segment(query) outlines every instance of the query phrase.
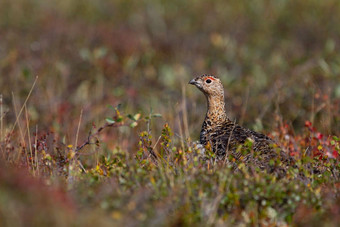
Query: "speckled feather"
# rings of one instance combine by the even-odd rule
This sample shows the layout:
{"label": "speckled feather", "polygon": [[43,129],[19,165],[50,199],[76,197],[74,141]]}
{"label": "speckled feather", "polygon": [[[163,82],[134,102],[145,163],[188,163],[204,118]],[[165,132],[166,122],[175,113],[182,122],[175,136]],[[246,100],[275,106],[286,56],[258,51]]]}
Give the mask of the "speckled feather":
{"label": "speckled feather", "polygon": [[[292,160],[290,156],[279,148],[274,141],[265,135],[242,127],[229,119],[226,112],[225,106],[223,85],[222,84],[218,77],[210,75],[202,75],[190,81],[189,83],[194,85],[203,92],[207,100],[208,107],[205,119],[203,123],[200,135],[200,143],[205,146],[210,145],[212,150],[216,155],[218,159],[224,159],[226,155],[231,156],[237,160],[241,159],[246,163],[252,162],[257,166],[270,172],[276,172],[281,175],[285,173],[286,167],[290,164]],[[248,140],[253,141],[252,149],[257,155],[255,158],[251,153],[243,155],[238,148],[239,146],[244,144]],[[273,159],[280,159],[283,165],[280,167],[269,165],[269,161]]]}

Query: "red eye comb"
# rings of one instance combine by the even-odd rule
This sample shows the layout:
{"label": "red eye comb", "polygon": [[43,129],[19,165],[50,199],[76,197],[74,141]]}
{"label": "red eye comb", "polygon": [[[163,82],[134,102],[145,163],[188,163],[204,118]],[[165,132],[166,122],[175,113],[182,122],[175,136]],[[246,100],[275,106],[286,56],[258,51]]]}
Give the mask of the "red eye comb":
{"label": "red eye comb", "polygon": [[207,77],[206,80],[208,79],[212,80],[215,80],[215,78],[211,77]]}

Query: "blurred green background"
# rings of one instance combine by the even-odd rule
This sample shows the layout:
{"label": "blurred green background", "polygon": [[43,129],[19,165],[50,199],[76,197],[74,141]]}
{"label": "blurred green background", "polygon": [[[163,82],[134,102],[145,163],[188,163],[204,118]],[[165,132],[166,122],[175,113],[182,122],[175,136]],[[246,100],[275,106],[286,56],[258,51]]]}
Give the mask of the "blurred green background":
{"label": "blurred green background", "polygon": [[[80,1],[66,0],[1,0],[0,5],[0,91],[4,98],[5,123],[9,126],[15,122],[14,104],[18,112],[38,74],[39,78],[27,105],[32,126],[38,125],[40,130],[52,130],[74,139],[81,109],[83,114],[81,135],[86,135],[92,121],[98,124],[113,112],[106,106],[122,104],[123,112],[139,112],[147,114],[152,110],[163,115],[152,127],[159,131],[164,122],[169,122],[175,133],[187,128],[186,135],[197,139],[206,110],[205,97],[196,89],[186,84],[190,78],[206,73],[220,76],[225,86],[227,105],[230,116],[241,124],[256,130],[270,131],[279,119],[291,124],[296,131],[302,130],[305,121],[310,120],[325,134],[339,134],[340,70],[340,2],[336,0],[274,0],[243,1],[163,0],[112,0],[100,1],[84,0]],[[128,130],[125,136],[132,136]]]}

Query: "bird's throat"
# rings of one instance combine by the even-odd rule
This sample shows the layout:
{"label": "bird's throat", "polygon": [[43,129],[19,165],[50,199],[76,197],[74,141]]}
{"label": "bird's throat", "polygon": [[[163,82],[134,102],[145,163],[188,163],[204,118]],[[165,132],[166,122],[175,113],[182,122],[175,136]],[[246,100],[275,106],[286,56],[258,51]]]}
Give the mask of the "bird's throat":
{"label": "bird's throat", "polygon": [[207,96],[208,110],[207,109],[206,119],[208,119],[215,125],[219,125],[229,120],[226,113],[225,105],[224,96]]}

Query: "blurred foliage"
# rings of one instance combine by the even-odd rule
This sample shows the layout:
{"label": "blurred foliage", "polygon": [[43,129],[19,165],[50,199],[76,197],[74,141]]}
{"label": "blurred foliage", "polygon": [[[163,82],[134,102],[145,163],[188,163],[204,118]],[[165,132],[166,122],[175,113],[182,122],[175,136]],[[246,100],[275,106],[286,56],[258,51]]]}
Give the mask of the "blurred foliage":
{"label": "blurred foliage", "polygon": [[[11,91],[22,100],[35,77],[39,74],[39,86],[31,99],[31,103],[40,103],[31,108],[35,122],[40,121],[45,126],[52,124],[60,128],[68,119],[77,117],[80,106],[92,111],[85,120],[92,121],[95,116],[103,114],[102,105],[122,103],[127,110],[147,112],[151,106],[168,119],[182,111],[176,105],[183,95],[188,98],[187,106],[198,109],[190,113],[189,125],[202,118],[205,111],[204,99],[192,87],[184,94],[178,88],[185,86],[188,80],[203,73],[212,73],[221,77],[225,85],[230,115],[251,127],[257,117],[267,130],[274,123],[273,112],[277,113],[290,121],[297,130],[303,126],[305,120],[309,119],[324,131],[335,133],[339,127],[340,71],[340,57],[339,53],[340,29],[336,22],[340,20],[340,3],[335,0],[288,1],[284,0],[251,2],[245,1],[159,1],[118,1],[73,1],[3,0],[0,4],[0,33],[1,37],[0,50],[1,91],[4,95],[7,105],[11,105]],[[195,126],[192,131],[197,134],[200,126]]]}
{"label": "blurred foliage", "polygon": [[[336,136],[326,139],[307,121],[305,134],[293,136],[284,127],[275,131],[281,143],[289,140],[285,146],[296,159],[296,167],[290,167],[285,177],[279,178],[273,174],[269,174],[257,168],[246,168],[242,161],[237,163],[238,172],[233,171],[231,166],[217,161],[208,153],[204,153],[194,144],[186,143],[185,147],[175,146],[172,141],[173,133],[168,124],[164,125],[161,134],[156,142],[152,142],[152,135],[147,131],[140,132],[139,149],[135,154],[123,150],[118,147],[110,150],[103,147],[97,139],[93,146],[102,148],[90,157],[82,150],[77,150],[78,160],[73,146],[62,147],[53,143],[47,146],[46,140],[52,135],[46,135],[36,139],[36,145],[26,152],[24,148],[14,148],[15,153],[4,149],[2,159],[7,161],[0,166],[4,171],[0,171],[0,198],[2,202],[0,208],[0,224],[6,226],[22,226],[27,223],[40,226],[53,225],[91,225],[96,224],[101,226],[124,225],[133,226],[140,225],[153,226],[232,225],[247,225],[256,226],[261,225],[282,226],[293,225],[318,226],[322,225],[336,226],[339,220],[340,139]],[[116,110],[116,114],[108,124],[123,127],[125,123],[132,128],[141,121],[150,121],[150,116],[142,117],[138,114],[125,116]],[[16,170],[11,162],[25,167]],[[28,171],[41,181],[28,176]],[[29,214],[24,212],[29,208]],[[309,138],[312,142],[306,143]],[[16,156],[20,161],[15,161]]]}
{"label": "blurred foliage", "polygon": [[[338,165],[340,112],[340,1],[334,0],[216,1],[190,0],[186,1],[140,0],[73,1],[69,0],[1,0],[0,5],[0,92],[3,98],[1,105],[1,152],[7,161],[4,168],[12,169],[12,164],[22,166],[21,171],[13,170],[6,176],[0,175],[0,225],[20,226],[26,221],[35,225],[46,225],[52,223],[60,225],[94,223],[100,219],[100,225],[144,223],[150,225],[189,225],[201,223],[215,225],[242,223],[252,225],[293,223],[297,225],[336,225],[339,221],[339,185],[331,176]],[[250,128],[268,132],[301,161],[300,171],[306,173],[304,166],[310,162],[327,169],[328,175],[313,178],[313,185],[305,185],[295,178],[278,181],[274,176],[258,172],[255,178],[249,177],[247,171],[234,174],[227,168],[221,168],[215,164],[208,166],[195,159],[196,150],[190,139],[197,140],[206,109],[205,99],[201,93],[186,84],[190,79],[205,72],[219,76],[225,86],[228,114],[241,124]],[[105,122],[114,124],[124,120],[125,126],[105,131],[96,137],[95,145],[85,147],[80,158],[82,168],[78,168],[75,149],[87,136]],[[67,203],[47,199],[57,193],[42,189],[43,197],[38,199],[40,184],[43,189],[47,183],[55,191],[61,190],[75,205],[71,208],[74,218],[60,211]],[[25,169],[42,181],[28,180],[27,185],[33,185],[32,191],[25,191],[26,185],[10,184],[27,178],[21,174]],[[28,217],[44,209],[43,200],[52,207],[46,211],[56,216]],[[165,158],[154,164],[151,159],[150,151]],[[37,75],[37,83],[28,97]],[[116,117],[119,111],[129,114]],[[30,215],[23,214],[29,207]]]}

